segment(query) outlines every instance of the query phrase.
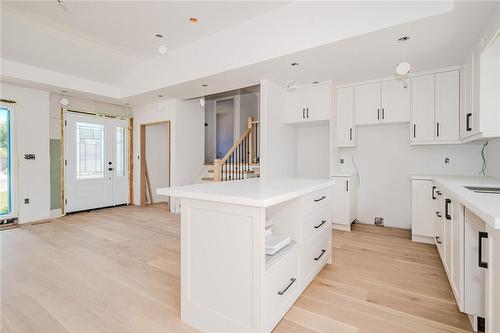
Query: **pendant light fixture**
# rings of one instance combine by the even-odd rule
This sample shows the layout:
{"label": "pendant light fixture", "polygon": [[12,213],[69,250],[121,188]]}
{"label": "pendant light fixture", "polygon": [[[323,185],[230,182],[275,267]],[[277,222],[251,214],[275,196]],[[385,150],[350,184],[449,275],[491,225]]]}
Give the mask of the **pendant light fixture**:
{"label": "pendant light fixture", "polygon": [[296,83],[294,79],[294,75],[295,67],[299,67],[299,63],[295,62],[290,64],[290,79],[291,80],[287,81],[287,88],[290,90],[292,90],[296,88]]}
{"label": "pendant light fixture", "polygon": [[[402,52],[401,62],[397,65],[395,70],[398,75],[403,76],[408,75],[411,70],[411,65],[407,62],[405,60],[405,50],[403,45]],[[399,38],[398,37],[398,42],[402,42],[401,43],[405,42],[411,38],[407,36],[403,36]]]}
{"label": "pendant light fixture", "polygon": [[199,102],[201,108],[204,108],[205,106],[205,87],[209,86],[207,84],[203,84],[201,90],[201,96]]}

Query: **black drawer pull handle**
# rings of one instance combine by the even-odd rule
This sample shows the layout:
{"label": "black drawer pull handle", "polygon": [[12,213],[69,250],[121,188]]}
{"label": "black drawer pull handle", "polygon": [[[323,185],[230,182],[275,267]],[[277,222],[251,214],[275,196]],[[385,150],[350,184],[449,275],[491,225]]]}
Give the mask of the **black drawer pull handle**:
{"label": "black drawer pull handle", "polygon": [[472,115],[472,113],[467,113],[466,118],[466,131],[472,131],[472,127],[470,125],[470,119]]}
{"label": "black drawer pull handle", "polygon": [[316,229],[320,228],[320,227],[326,223],[326,220],[322,220],[322,222],[318,225],[313,227]]}
{"label": "black drawer pull handle", "polygon": [[436,198],[436,186],[432,186],[432,199],[435,200]]}
{"label": "black drawer pull handle", "polygon": [[478,263],[479,267],[486,268],[488,268],[488,263],[483,261],[482,260],[482,239],[485,238],[487,239],[488,237],[488,233],[486,232],[481,232],[481,230],[478,234],[479,238],[479,244],[478,259]]}
{"label": "black drawer pull handle", "polygon": [[284,289],[277,292],[279,296],[280,295],[283,295],[290,287],[296,280],[296,278],[292,278],[291,277],[290,282]]}
{"label": "black drawer pull handle", "polygon": [[438,217],[442,217],[442,215],[438,212],[436,212],[436,214]]}
{"label": "black drawer pull handle", "polygon": [[317,261],[318,260],[323,256],[326,251],[326,250],[323,249],[321,253],[321,254],[317,257],[313,259]]}
{"label": "black drawer pull handle", "polygon": [[447,220],[451,220],[451,217],[449,209],[449,205],[451,204],[451,200],[449,199],[445,199],[445,217]]}
{"label": "black drawer pull handle", "polygon": [[439,244],[443,243],[439,240],[440,238],[441,237],[435,236],[435,238],[438,244]]}
{"label": "black drawer pull handle", "polygon": [[326,196],[322,196],[321,198],[313,200],[316,202],[322,201],[322,200],[326,199]]}

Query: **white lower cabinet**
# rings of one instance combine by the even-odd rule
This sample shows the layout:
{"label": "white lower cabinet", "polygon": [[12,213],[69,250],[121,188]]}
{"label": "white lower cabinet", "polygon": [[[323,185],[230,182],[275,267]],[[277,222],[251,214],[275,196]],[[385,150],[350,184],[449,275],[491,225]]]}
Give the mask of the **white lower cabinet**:
{"label": "white lower cabinet", "polygon": [[355,175],[351,176],[332,176],[331,179],[336,181],[333,187],[331,206],[332,228],[337,229],[350,231],[352,222],[357,218],[357,183]]}
{"label": "white lower cabinet", "polygon": [[429,221],[432,221],[434,241],[445,270],[459,310],[469,315],[474,330],[481,329],[488,333],[495,333],[500,332],[500,230],[491,227],[475,214],[468,209],[450,193],[440,188],[439,184],[434,184],[431,179],[412,179],[412,237],[414,241],[428,242]]}

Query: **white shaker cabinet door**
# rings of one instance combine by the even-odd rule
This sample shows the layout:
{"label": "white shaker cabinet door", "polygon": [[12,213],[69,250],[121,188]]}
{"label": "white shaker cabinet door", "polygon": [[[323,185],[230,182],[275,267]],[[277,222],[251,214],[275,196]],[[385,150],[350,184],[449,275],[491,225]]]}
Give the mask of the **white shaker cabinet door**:
{"label": "white shaker cabinet door", "polygon": [[460,105],[459,70],[454,71],[439,73],[435,75],[435,139],[438,141],[451,141],[459,139],[459,127],[460,113],[459,111]]}
{"label": "white shaker cabinet door", "polygon": [[386,81],[381,83],[381,112],[380,116],[382,123],[393,123],[408,122],[410,119],[410,93],[409,80],[396,80]]}
{"label": "white shaker cabinet door", "polygon": [[381,118],[380,101],[380,84],[378,81],[377,83],[360,85],[355,87],[355,125],[365,125],[378,124]]}
{"label": "white shaker cabinet door", "polygon": [[413,95],[412,102],[412,117],[411,140],[416,143],[429,142],[435,141],[434,140],[434,76],[433,74],[430,75],[420,76],[412,79],[412,91]]}
{"label": "white shaker cabinet door", "polygon": [[336,94],[336,123],[337,131],[336,135],[337,141],[337,146],[355,146],[354,119],[354,87],[346,87],[344,88],[338,88]]}

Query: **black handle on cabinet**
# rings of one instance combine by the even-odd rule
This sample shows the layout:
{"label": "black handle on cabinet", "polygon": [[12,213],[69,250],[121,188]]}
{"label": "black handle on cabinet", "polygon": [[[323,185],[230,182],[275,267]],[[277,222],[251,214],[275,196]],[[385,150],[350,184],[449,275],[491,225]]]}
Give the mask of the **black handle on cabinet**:
{"label": "black handle on cabinet", "polygon": [[449,206],[451,203],[451,199],[445,199],[445,217],[447,220],[451,220],[451,215],[449,213]]}
{"label": "black handle on cabinet", "polygon": [[306,118],[309,118],[309,108],[306,108]]}
{"label": "black handle on cabinet", "polygon": [[488,237],[488,233],[486,232],[479,231],[478,235],[479,237],[479,244],[478,259],[478,263],[479,267],[486,268],[488,268],[488,263],[483,261],[482,260],[482,239],[485,238],[487,239]]}
{"label": "black handle on cabinet", "polygon": [[380,109],[377,109],[377,119],[380,120]]}
{"label": "black handle on cabinet", "polygon": [[436,124],[436,134],[438,138],[440,134],[440,126],[438,121]]}
{"label": "black handle on cabinet", "polygon": [[303,113],[303,119],[305,119],[305,108],[302,109]]}
{"label": "black handle on cabinet", "polygon": [[321,253],[318,257],[314,258],[315,261],[319,260],[324,254],[326,251],[327,250],[322,249]]}
{"label": "black handle on cabinet", "polygon": [[384,121],[385,117],[385,108],[380,109],[382,110],[382,118]]}
{"label": "black handle on cabinet", "polygon": [[326,223],[326,220],[322,220],[322,222],[318,225],[313,227],[316,229],[320,228],[320,227]]}
{"label": "black handle on cabinet", "polygon": [[290,282],[284,289],[277,292],[279,296],[280,295],[283,295],[290,287],[296,280],[297,279],[292,277],[290,280]]}
{"label": "black handle on cabinet", "polygon": [[348,193],[349,189],[349,182],[350,181],[346,180],[346,190]]}
{"label": "black handle on cabinet", "polygon": [[442,215],[438,212],[436,211],[437,218],[438,217],[442,217]]}
{"label": "black handle on cabinet", "polygon": [[440,238],[441,237],[435,236],[435,238],[438,244],[439,244],[443,243],[439,240]]}
{"label": "black handle on cabinet", "polygon": [[315,199],[313,200],[316,202],[322,201],[322,200],[326,199],[326,196],[322,196],[321,198]]}
{"label": "black handle on cabinet", "polygon": [[108,171],[113,171],[115,169],[111,168],[108,168]]}
{"label": "black handle on cabinet", "polygon": [[349,131],[349,140],[352,141],[352,128],[350,128]]}
{"label": "black handle on cabinet", "polygon": [[417,137],[416,136],[416,124],[413,124],[413,138]]}
{"label": "black handle on cabinet", "polygon": [[471,131],[472,129],[470,125],[470,119],[472,115],[472,113],[467,113],[466,118],[466,131]]}
{"label": "black handle on cabinet", "polygon": [[436,198],[436,186],[432,186],[432,199],[435,200]]}

